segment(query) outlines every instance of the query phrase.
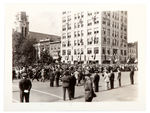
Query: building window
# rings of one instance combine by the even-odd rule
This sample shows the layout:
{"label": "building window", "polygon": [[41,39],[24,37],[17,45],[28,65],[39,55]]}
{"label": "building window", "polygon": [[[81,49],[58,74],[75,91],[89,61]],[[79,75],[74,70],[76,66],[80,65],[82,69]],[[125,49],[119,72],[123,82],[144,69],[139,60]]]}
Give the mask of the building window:
{"label": "building window", "polygon": [[126,57],[126,50],[124,50],[124,54]]}
{"label": "building window", "polygon": [[103,44],[106,44],[106,37],[103,37]]}
{"label": "building window", "polygon": [[71,16],[68,16],[67,19],[69,21],[71,21]]}
{"label": "building window", "polygon": [[78,31],[78,37],[80,37],[80,31]]}
{"label": "building window", "polygon": [[75,13],[74,17],[75,21],[77,19],[77,15]]}
{"label": "building window", "polygon": [[75,30],[74,35],[74,37],[77,37],[77,32]]}
{"label": "building window", "polygon": [[83,48],[81,48],[81,54],[84,54]]}
{"label": "building window", "polygon": [[75,39],[74,42],[74,46],[78,45],[77,44]]}
{"label": "building window", "polygon": [[107,54],[110,55],[110,49],[107,49]]}
{"label": "building window", "polygon": [[81,30],[81,31],[81,35],[83,38],[84,34],[83,30]]}
{"label": "building window", "polygon": [[104,48],[102,48],[102,54],[106,54],[106,49]]}
{"label": "building window", "polygon": [[64,17],[63,16],[62,22],[65,23],[66,22],[66,18]]}
{"label": "building window", "polygon": [[92,36],[91,38],[88,38],[87,41],[88,45],[92,44],[93,40]]}
{"label": "building window", "polygon": [[67,46],[70,47],[71,45],[71,41],[68,40]]}
{"label": "building window", "polygon": [[67,50],[67,55],[71,55],[71,50],[69,50],[71,49]]}
{"label": "building window", "polygon": [[95,28],[94,30],[94,34],[98,34],[99,32],[98,28]]}
{"label": "building window", "polygon": [[90,12],[89,11],[87,15],[89,16],[92,16],[92,13]]}
{"label": "building window", "polygon": [[123,55],[123,50],[121,50],[121,55]]}
{"label": "building window", "polygon": [[96,47],[94,49],[94,54],[99,54],[99,49],[100,48]]}
{"label": "building window", "polygon": [[68,26],[67,25],[69,31],[71,28],[71,24],[67,24]]}
{"label": "building window", "polygon": [[107,36],[110,36],[110,29],[107,29]]}
{"label": "building window", "polygon": [[84,44],[82,37],[80,41],[81,45],[85,45]]}
{"label": "building window", "polygon": [[99,37],[95,36],[94,39],[94,44],[98,44],[99,40]]}
{"label": "building window", "polygon": [[80,44],[80,40],[77,40],[78,47]]}
{"label": "building window", "polygon": [[92,34],[92,30],[90,29],[87,30],[87,35],[91,35]]}
{"label": "building window", "polygon": [[87,54],[91,54],[92,53],[92,49],[91,48],[87,48]]}
{"label": "building window", "polygon": [[65,33],[62,35],[62,39],[65,39],[66,38],[66,34]]}
{"label": "building window", "polygon": [[67,32],[67,37],[70,38],[71,38],[71,32],[69,32],[68,34]]}
{"label": "building window", "polygon": [[66,25],[63,25],[62,28],[63,31],[67,30],[66,29]]}
{"label": "building window", "polygon": [[87,26],[91,26],[92,24],[92,20],[90,19],[91,20],[87,20]]}
{"label": "building window", "polygon": [[77,53],[76,49],[74,49],[74,55],[78,54]]}
{"label": "building window", "polygon": [[62,47],[66,47],[66,45],[65,41],[63,42],[62,43]]}
{"label": "building window", "polygon": [[77,28],[77,23],[74,23],[74,28]]}
{"label": "building window", "polygon": [[110,45],[110,38],[107,38],[107,44]]}
{"label": "building window", "polygon": [[103,27],[102,30],[102,35],[106,35],[106,28]]}
{"label": "building window", "polygon": [[62,55],[66,55],[66,50],[62,50]]}
{"label": "building window", "polygon": [[82,11],[81,13],[81,18],[85,17],[84,16],[84,13]]}

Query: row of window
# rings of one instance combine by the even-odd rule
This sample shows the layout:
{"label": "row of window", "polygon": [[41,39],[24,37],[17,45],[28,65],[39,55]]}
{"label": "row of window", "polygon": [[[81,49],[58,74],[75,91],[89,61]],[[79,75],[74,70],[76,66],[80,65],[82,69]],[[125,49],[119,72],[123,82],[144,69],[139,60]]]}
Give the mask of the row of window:
{"label": "row of window", "polygon": [[[74,49],[74,55],[80,55],[84,54],[84,52],[83,48],[77,48],[79,49]],[[69,48],[66,52],[66,50],[62,50],[62,55],[67,55],[65,54],[70,55],[71,55],[71,50]],[[95,55],[96,54],[99,54],[99,47],[95,47],[93,51]],[[87,48],[87,54],[92,54],[92,48]]]}
{"label": "row of window", "polygon": [[[111,54],[111,50],[112,49],[108,48],[103,47],[102,50],[102,54],[106,55],[110,55]],[[118,51],[118,49],[113,49],[112,51],[112,55],[116,55],[119,54]],[[125,50],[120,50],[120,54],[126,56],[127,55],[127,51]]]}
{"label": "row of window", "polygon": [[84,45],[84,43],[83,39],[77,39],[79,40],[74,40],[74,46],[77,46]]}
{"label": "row of window", "polygon": [[99,37],[96,37],[96,35],[93,39],[93,37],[88,38],[87,41],[87,45],[90,45],[94,43],[94,44],[98,44],[99,42]]}

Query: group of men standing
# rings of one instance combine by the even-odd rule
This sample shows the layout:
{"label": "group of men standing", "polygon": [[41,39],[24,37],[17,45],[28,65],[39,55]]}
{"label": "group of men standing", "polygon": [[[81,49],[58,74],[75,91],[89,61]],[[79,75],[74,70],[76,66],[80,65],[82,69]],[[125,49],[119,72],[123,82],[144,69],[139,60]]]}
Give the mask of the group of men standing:
{"label": "group of men standing", "polygon": [[[99,84],[100,78],[99,71],[97,70],[95,70],[94,75],[93,77],[89,70],[85,70],[84,72],[80,71],[78,71],[77,67],[76,69],[72,69],[66,68],[66,70],[62,71],[60,71],[60,68],[57,68],[53,70],[52,69],[49,77],[50,83],[50,87],[53,87],[54,85],[54,80],[56,83],[56,87],[60,86],[59,85],[59,81],[62,81],[63,97],[64,102],[66,99],[66,92],[68,92],[69,100],[71,100],[75,98],[75,86],[81,84],[81,79],[83,82],[85,93],[85,101],[87,102],[91,102],[94,97],[96,97],[96,94],[93,92],[99,92]],[[27,73],[25,72],[23,73],[22,74],[22,79],[19,83],[20,93],[20,101],[23,102],[25,97],[25,101],[28,102],[29,102],[29,98],[30,92],[32,85],[32,84]],[[114,81],[115,75],[113,71],[114,70],[107,71],[109,70],[105,69],[104,70],[102,74],[102,78],[103,77],[105,82],[105,86],[106,90],[115,88],[114,87]],[[121,72],[118,67],[117,72],[117,76],[119,87],[121,87]],[[131,69],[130,74],[131,85],[132,84],[134,84],[134,69]],[[42,71],[43,71],[42,69],[41,73],[42,75]],[[94,84],[94,88],[93,86]]]}

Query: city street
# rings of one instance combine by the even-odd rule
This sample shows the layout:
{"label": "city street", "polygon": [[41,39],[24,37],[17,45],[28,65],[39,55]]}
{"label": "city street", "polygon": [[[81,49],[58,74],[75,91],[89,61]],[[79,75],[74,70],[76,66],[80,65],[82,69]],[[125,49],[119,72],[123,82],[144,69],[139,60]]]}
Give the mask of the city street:
{"label": "city street", "polygon": [[[137,97],[138,84],[137,81],[138,75],[136,71],[134,76],[135,82],[134,86],[130,84],[130,79],[129,72],[122,72],[122,77],[121,79],[122,83],[122,87],[118,87],[118,82],[115,74],[115,81],[114,85],[115,89],[109,90],[104,90],[104,80],[100,73],[99,91],[100,90],[98,93],[95,94],[98,96],[93,99],[93,102],[111,101],[134,101]],[[39,82],[35,80],[32,83],[32,88],[30,94],[30,102],[64,102],[62,96],[63,98],[63,91],[61,85],[61,81],[59,87],[50,87],[49,82],[50,81],[43,82]],[[66,102],[84,102],[84,86],[76,86],[75,89],[75,99],[74,99],[70,101],[68,99],[68,93],[66,94],[67,98]],[[16,103],[18,103],[20,98],[19,95],[19,80],[13,80],[13,99],[12,101]]]}

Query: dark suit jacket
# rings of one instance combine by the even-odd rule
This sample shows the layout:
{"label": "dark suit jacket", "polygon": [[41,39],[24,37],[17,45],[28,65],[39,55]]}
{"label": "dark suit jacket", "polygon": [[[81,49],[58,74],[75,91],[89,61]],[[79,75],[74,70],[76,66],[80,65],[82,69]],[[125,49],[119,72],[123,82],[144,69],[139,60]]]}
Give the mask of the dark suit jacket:
{"label": "dark suit jacket", "polygon": [[62,86],[65,87],[69,87],[70,85],[70,76],[68,76],[64,75],[62,78]]}
{"label": "dark suit jacket", "polygon": [[32,84],[30,80],[28,79],[22,79],[19,83],[19,87],[21,91],[28,90],[29,92],[32,86]]}
{"label": "dark suit jacket", "polygon": [[94,77],[93,81],[94,83],[98,83],[100,78],[98,74],[97,73]]}

